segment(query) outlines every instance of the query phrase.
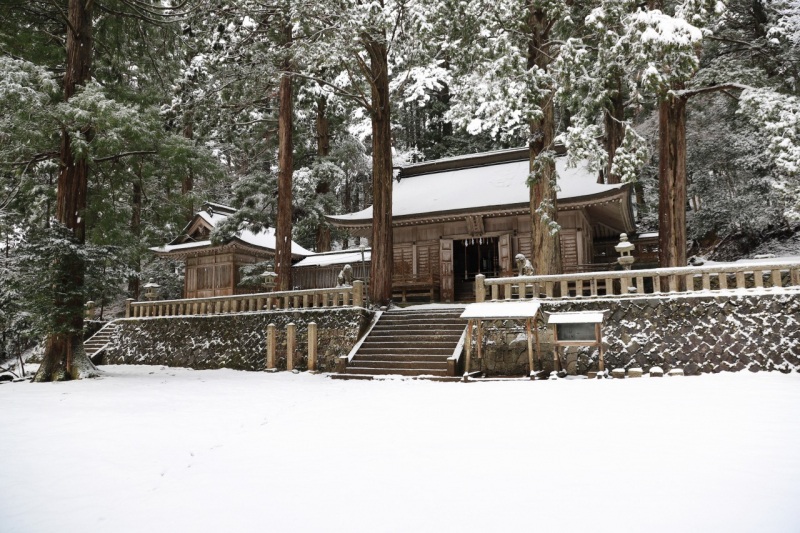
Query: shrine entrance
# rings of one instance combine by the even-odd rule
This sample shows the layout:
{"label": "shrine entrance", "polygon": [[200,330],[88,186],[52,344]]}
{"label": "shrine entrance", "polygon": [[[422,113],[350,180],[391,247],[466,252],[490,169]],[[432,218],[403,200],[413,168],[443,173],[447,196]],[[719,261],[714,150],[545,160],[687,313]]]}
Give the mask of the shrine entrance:
{"label": "shrine entrance", "polygon": [[455,297],[455,301],[474,301],[474,290],[475,276],[480,273],[488,277],[498,277],[502,271],[500,263],[499,244],[500,237],[481,237],[453,241],[453,270]]}

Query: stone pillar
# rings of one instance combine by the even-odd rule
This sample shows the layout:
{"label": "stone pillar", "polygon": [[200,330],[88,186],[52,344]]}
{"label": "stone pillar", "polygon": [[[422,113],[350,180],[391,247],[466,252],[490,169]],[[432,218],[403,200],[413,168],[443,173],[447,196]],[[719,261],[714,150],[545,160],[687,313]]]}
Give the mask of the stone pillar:
{"label": "stone pillar", "polygon": [[314,322],[308,322],[308,371],[317,371],[317,347],[318,339],[317,324]]}
{"label": "stone pillar", "polygon": [[355,280],[353,283],[353,306],[358,307],[364,307],[364,282],[360,280]]}
{"label": "stone pillar", "polygon": [[485,275],[481,274],[478,274],[475,279],[475,284],[476,302],[485,302],[486,296]]}
{"label": "stone pillar", "polygon": [[126,301],[126,306],[125,317],[130,319],[131,315],[131,305],[134,300],[133,298],[128,298]]}
{"label": "stone pillar", "polygon": [[286,368],[288,372],[294,369],[294,360],[296,341],[296,325],[293,323],[288,323],[286,331]]}
{"label": "stone pillar", "polygon": [[266,367],[267,370],[276,369],[276,326],[273,322],[267,325],[267,344]]}
{"label": "stone pillar", "polygon": [[90,300],[85,303],[85,315],[86,319],[90,320],[94,318],[94,316],[95,302]]}

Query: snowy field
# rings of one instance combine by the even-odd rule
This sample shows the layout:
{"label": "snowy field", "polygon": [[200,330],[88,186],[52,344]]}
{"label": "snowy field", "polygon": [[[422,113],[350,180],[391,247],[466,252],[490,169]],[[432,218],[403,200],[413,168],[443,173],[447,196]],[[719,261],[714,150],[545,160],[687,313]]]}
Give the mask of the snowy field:
{"label": "snowy field", "polygon": [[137,366],[108,366],[102,379],[56,384],[13,383],[0,386],[0,532],[136,532],[365,531],[495,531],[798,532],[800,523],[800,375],[740,373],[681,378],[594,381],[451,383],[408,381],[333,381],[322,376],[193,370]]}

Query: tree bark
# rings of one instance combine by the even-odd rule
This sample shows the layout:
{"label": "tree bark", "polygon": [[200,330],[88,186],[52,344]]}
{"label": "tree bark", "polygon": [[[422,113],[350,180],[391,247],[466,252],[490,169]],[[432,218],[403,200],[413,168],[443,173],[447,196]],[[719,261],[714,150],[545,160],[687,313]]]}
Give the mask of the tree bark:
{"label": "tree bark", "polygon": [[[330,152],[330,139],[329,120],[327,116],[327,101],[324,96],[317,99],[317,115],[316,119],[317,141],[317,150],[319,158],[327,158]],[[331,250],[331,229],[323,219],[317,227],[316,238],[316,252],[326,252]],[[327,193],[330,189],[330,184],[326,183],[325,187],[321,187],[317,192],[322,194]]]}
{"label": "tree bark", "polygon": [[[36,381],[57,381],[92,376],[94,367],[86,355],[83,346],[84,296],[85,265],[79,253],[72,253],[59,259],[56,268],[58,277],[54,281],[54,306],[56,310],[55,330],[47,337],[43,361],[35,377]],[[76,159],[72,153],[70,133],[65,129],[61,133],[60,168],[57,188],[56,219],[71,231],[76,247],[85,244],[85,211],[87,203],[88,175],[88,165],[86,159]],[[85,85],[90,79],[93,48],[92,32],[93,28],[92,11],[94,0],[69,0],[66,48],[67,53],[64,80],[64,96],[66,102],[74,95],[78,86]],[[79,134],[89,137],[92,132],[87,128]]]}
{"label": "tree bark", "polygon": [[[559,232],[554,230],[554,224],[557,224],[557,208],[555,163],[541,165],[541,172],[534,172],[535,161],[545,152],[554,150],[555,125],[552,92],[541,96],[540,105],[543,112],[541,119],[533,119],[530,123],[530,139],[529,146],[531,175],[535,176],[530,186],[531,231],[532,247],[532,263],[537,275],[560,274],[562,270]],[[548,46],[548,20],[544,12],[531,6],[528,21],[529,40],[528,57],[528,68],[538,67],[546,69],[550,61]]]}
{"label": "tree bark", "polygon": [[624,125],[624,104],[623,95],[621,89],[622,85],[621,78],[615,80],[615,89],[614,96],[611,101],[607,103],[604,116],[605,128],[605,146],[608,157],[608,163],[605,171],[606,183],[611,184],[616,184],[620,183],[620,176],[612,173],[611,171],[617,149],[621,146],[624,139],[625,132]]}
{"label": "tree bark", "polygon": [[659,155],[659,261],[661,268],[686,266],[686,195],[687,191],[686,174],[686,99],[682,97],[667,97],[659,103],[659,132],[660,136]]}
{"label": "tree bark", "polygon": [[366,38],[365,45],[370,58],[372,107],[371,105],[373,173],[373,223],[371,244],[372,248],[369,288],[370,299],[373,304],[388,305],[392,296],[393,243],[392,216],[392,183],[393,179],[391,145],[389,86],[388,67],[388,52],[385,42]]}
{"label": "tree bark", "polygon": [[[193,190],[194,180],[193,169],[190,166],[184,176],[182,182],[181,192],[184,197],[189,196]],[[187,139],[193,139],[193,134],[194,112],[190,109],[186,113],[184,117],[184,123],[183,136]],[[193,202],[190,200],[187,205],[186,216],[185,216],[187,223],[191,221],[194,216],[194,209]]]}
{"label": "tree bark", "polygon": [[138,300],[140,295],[140,281],[139,274],[141,270],[141,259],[138,249],[138,245],[141,234],[141,218],[143,195],[143,191],[140,179],[133,182],[132,201],[132,210],[130,227],[132,235],[136,238],[137,244],[137,250],[135,253],[133,268],[137,275],[130,277],[128,284],[128,291],[131,298]]}
{"label": "tree bark", "polygon": [[[283,65],[283,74],[280,80],[279,93],[278,140],[278,194],[276,240],[276,260],[277,286],[278,290],[290,290],[292,286],[291,255],[292,231],[292,186],[293,164],[293,139],[292,135],[293,121],[293,105],[291,67],[290,62],[287,58]],[[287,25],[284,30],[286,38],[287,48],[291,43],[291,26]]]}

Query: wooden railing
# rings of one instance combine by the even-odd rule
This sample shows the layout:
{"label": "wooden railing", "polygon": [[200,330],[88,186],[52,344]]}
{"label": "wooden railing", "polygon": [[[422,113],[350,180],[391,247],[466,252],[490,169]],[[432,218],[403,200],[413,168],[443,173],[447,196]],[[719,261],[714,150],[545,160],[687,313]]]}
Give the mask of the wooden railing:
{"label": "wooden railing", "polygon": [[594,272],[557,275],[493,278],[487,279],[483,275],[476,276],[476,302],[484,302],[488,296],[491,300],[536,298],[573,298],[607,296],[631,296],[649,294],[710,292],[719,291],[768,289],[780,290],[790,287],[800,287],[800,262],[767,264],[734,264],[642,270]]}
{"label": "wooden railing", "polygon": [[238,313],[270,310],[323,308],[352,306],[364,307],[364,282],[356,279],[351,286],[344,286],[331,288],[275,292],[229,296],[175,300],[165,300],[149,302],[136,302],[128,300],[125,317],[187,316]]}

